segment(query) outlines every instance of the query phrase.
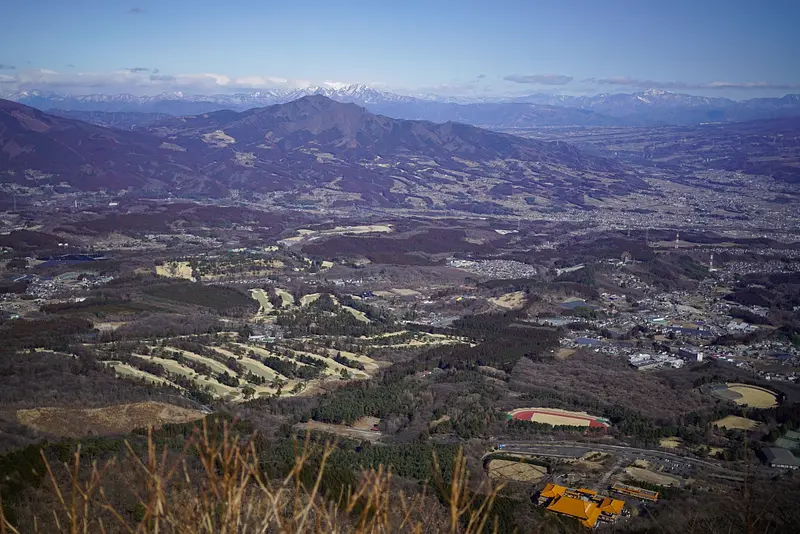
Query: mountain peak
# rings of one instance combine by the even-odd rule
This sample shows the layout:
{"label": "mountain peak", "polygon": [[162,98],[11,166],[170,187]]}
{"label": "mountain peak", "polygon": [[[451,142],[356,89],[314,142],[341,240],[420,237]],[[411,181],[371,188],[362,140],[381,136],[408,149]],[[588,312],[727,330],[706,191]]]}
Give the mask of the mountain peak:
{"label": "mountain peak", "polygon": [[355,104],[341,102],[323,94],[319,93],[306,95],[284,104],[279,104],[279,106],[289,106],[303,108],[312,108],[318,110],[322,110],[333,109],[339,107],[344,108],[346,107],[361,108]]}
{"label": "mountain peak", "polygon": [[647,96],[661,96],[674,94],[670,92],[662,89],[651,88],[646,90],[643,94]]}

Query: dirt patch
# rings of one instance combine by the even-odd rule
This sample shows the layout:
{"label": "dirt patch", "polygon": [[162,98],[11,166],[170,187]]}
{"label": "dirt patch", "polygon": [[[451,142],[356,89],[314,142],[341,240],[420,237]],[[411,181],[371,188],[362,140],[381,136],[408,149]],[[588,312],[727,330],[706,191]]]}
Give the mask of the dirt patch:
{"label": "dirt patch", "polygon": [[54,407],[19,410],[16,415],[19,422],[38,431],[62,437],[80,437],[90,435],[110,435],[130,432],[134,429],[151,426],[159,427],[169,423],[184,423],[200,419],[204,416],[200,411],[159,402],[143,402],[145,403],[122,404],[103,408],[89,409],[66,408]]}
{"label": "dirt patch", "polygon": [[547,474],[547,468],[542,466],[534,465],[511,460],[494,459],[489,462],[487,468],[490,478],[529,483],[536,483],[543,479]]}
{"label": "dirt patch", "polygon": [[575,462],[575,465],[580,466],[589,471],[597,471],[605,469],[603,462],[608,459],[609,455],[606,453],[595,451],[591,451]]}
{"label": "dirt patch", "polygon": [[358,429],[350,426],[324,423],[311,420],[306,423],[301,423],[294,426],[301,430],[309,430],[326,432],[342,436],[353,439],[364,440],[375,442],[379,440],[382,434],[377,431]]}
{"label": "dirt patch", "polygon": [[192,268],[189,262],[175,261],[156,266],[156,275],[164,277],[185,279],[192,281],[196,281],[195,276],[194,278]]}
{"label": "dirt patch", "polygon": [[126,322],[98,322],[93,324],[95,328],[102,332],[108,332],[113,331],[126,324]]}
{"label": "dirt patch", "polygon": [[760,424],[758,422],[750,419],[737,416],[730,415],[711,423],[720,428],[727,429],[750,430],[757,428]]}
{"label": "dirt patch", "polygon": [[626,475],[632,479],[637,481],[664,486],[680,486],[680,480],[674,477],[637,467],[627,467],[625,470]]}
{"label": "dirt patch", "polygon": [[359,226],[338,226],[334,228],[325,230],[297,229],[298,235],[286,238],[281,241],[289,245],[302,242],[311,241],[324,237],[328,237],[348,235],[354,235],[374,233],[390,233],[394,231],[393,227],[386,225],[363,225]]}
{"label": "dirt patch", "polygon": [[569,357],[573,355],[577,352],[576,349],[570,348],[560,348],[555,356],[557,360],[565,360]]}
{"label": "dirt patch", "polygon": [[681,444],[681,439],[676,437],[672,437],[668,438],[663,438],[659,440],[660,447],[664,448],[673,449],[678,448]]}
{"label": "dirt patch", "polygon": [[381,418],[365,416],[360,418],[352,424],[352,428],[359,430],[366,430],[370,431],[378,426],[381,421]]}
{"label": "dirt patch", "polygon": [[224,148],[228,145],[236,142],[235,138],[231,137],[221,130],[218,130],[210,133],[206,133],[202,135],[202,140],[208,144],[214,147],[220,148]]}
{"label": "dirt patch", "polygon": [[391,292],[399,296],[406,297],[414,297],[421,296],[420,292],[412,289],[398,288],[391,288]]}
{"label": "dirt patch", "polygon": [[525,303],[525,293],[522,291],[518,291],[509,293],[496,298],[490,298],[489,301],[497,306],[502,308],[515,310],[523,307]]}

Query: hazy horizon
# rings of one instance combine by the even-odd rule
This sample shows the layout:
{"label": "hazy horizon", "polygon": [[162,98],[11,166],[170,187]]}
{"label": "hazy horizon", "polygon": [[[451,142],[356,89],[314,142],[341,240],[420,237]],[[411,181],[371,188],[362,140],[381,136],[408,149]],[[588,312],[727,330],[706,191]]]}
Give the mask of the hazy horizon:
{"label": "hazy horizon", "polygon": [[223,4],[177,0],[169,2],[84,0],[76,3],[42,0],[17,4],[5,17],[5,29],[0,38],[0,93],[34,89],[72,94],[115,94],[151,95],[173,90],[193,94],[226,94],[278,88],[287,89],[357,82],[395,93],[498,97],[540,93],[576,95],[606,93],[631,93],[653,88],[688,94],[744,99],[800,92],[800,36],[791,26],[800,16],[800,4],[789,2],[761,4],[715,1],[636,5],[618,0],[600,3],[538,2],[508,2],[502,8],[480,2],[406,2],[398,6],[358,1],[339,3],[309,1],[301,6],[240,0]]}

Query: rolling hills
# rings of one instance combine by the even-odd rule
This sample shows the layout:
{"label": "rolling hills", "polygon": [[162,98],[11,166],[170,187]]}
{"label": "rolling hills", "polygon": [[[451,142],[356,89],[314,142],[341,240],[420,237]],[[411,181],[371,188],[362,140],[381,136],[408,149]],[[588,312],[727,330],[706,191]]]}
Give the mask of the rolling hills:
{"label": "rolling hills", "polygon": [[[225,109],[240,111],[290,102],[309,95],[321,95],[343,103],[356,103],[372,112],[400,119],[462,122],[483,127],[501,129],[558,126],[632,126],[685,125],[712,122],[732,122],[800,116],[800,95],[791,94],[778,98],[755,98],[737,101],[726,98],[694,96],[657,89],[626,93],[573,96],[541,93],[501,97],[452,97],[428,94],[412,96],[399,94],[361,84],[334,85],[299,89],[273,89],[231,94],[195,95],[176,91],[147,96],[124,94],[67,95],[34,90],[18,92],[6,95],[8,99],[43,110],[64,110],[75,113],[77,118],[104,125],[109,118],[92,112],[120,112],[179,115],[208,113]],[[130,114],[125,120],[136,118]],[[146,124],[148,117],[140,117]]]}
{"label": "rolling hills", "polygon": [[279,198],[282,204],[327,207],[360,203],[393,208],[428,209],[456,209],[485,213],[504,213],[512,210],[528,196],[546,204],[582,204],[586,194],[600,199],[643,187],[643,182],[615,161],[586,153],[563,141],[546,142],[498,133],[463,124],[400,120],[373,114],[354,104],[340,103],[320,95],[312,95],[284,104],[242,112],[226,111],[168,119],[154,124],[147,132],[114,130],[51,115],[7,100],[0,103],[0,164],[5,182],[31,188],[48,186],[60,191],[126,191],[131,194],[166,194],[216,198],[237,195]]}
{"label": "rolling hills", "polygon": [[178,192],[202,192],[210,195],[219,194],[186,153],[162,148],[163,141],[151,135],[105,128],[78,121],[52,116],[30,107],[0,99],[0,174],[3,182],[30,188],[50,187],[59,190],[96,191],[135,190],[141,192],[156,192],[174,189]]}

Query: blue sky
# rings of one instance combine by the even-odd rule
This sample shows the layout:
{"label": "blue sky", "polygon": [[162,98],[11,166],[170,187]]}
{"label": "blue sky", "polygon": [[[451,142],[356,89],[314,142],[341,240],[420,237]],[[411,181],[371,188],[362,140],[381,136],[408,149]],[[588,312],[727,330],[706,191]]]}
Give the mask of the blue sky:
{"label": "blue sky", "polygon": [[337,82],[373,84],[402,92],[430,92],[479,95],[546,92],[575,94],[605,92],[628,92],[654,87],[689,93],[743,98],[800,92],[800,1],[635,0],[460,0],[344,1],[198,0],[5,0],[0,8],[0,93],[35,88],[81,93],[128,92],[147,94],[168,90],[207,93]]}

